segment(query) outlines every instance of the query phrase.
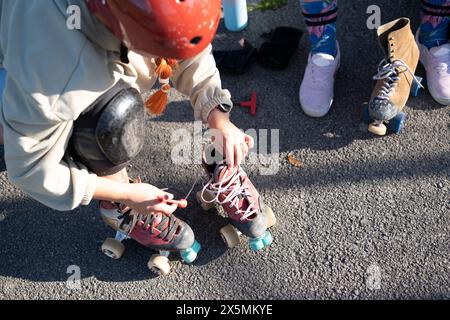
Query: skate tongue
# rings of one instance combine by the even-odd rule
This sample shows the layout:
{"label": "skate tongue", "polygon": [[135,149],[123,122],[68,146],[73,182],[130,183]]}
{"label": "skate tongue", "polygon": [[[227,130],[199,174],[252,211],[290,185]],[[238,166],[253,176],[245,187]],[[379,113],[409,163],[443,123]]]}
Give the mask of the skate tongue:
{"label": "skate tongue", "polygon": [[335,58],[334,56],[328,54],[322,53],[316,53],[318,54],[314,54],[311,58],[312,63],[313,63],[317,66],[321,67],[325,67],[330,65],[334,62]]}
{"label": "skate tongue", "polygon": [[225,184],[232,178],[232,175],[233,171],[229,170],[227,165],[225,164],[221,164],[216,167],[214,174],[214,180],[216,183],[220,183]]}
{"label": "skate tongue", "polygon": [[450,43],[447,43],[447,44],[436,47],[431,48],[430,51],[430,52],[433,56],[438,57],[445,56],[450,54]]}

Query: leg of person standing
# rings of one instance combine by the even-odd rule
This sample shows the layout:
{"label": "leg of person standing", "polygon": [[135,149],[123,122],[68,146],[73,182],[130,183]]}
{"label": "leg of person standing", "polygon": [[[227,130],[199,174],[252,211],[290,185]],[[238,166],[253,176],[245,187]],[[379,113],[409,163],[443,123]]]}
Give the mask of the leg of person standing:
{"label": "leg of person standing", "polygon": [[312,117],[323,117],[329,112],[334,98],[334,86],[335,76],[340,64],[340,52],[338,42],[336,38],[337,0],[300,0],[300,4],[305,21],[308,29],[311,48],[305,73],[300,89],[300,103],[303,110],[306,114]]}
{"label": "leg of person standing", "polygon": [[427,82],[429,91],[433,98],[439,103],[443,105],[450,105],[450,46],[449,33],[450,11],[450,0],[421,0],[421,25],[417,33],[416,38],[418,44],[421,52],[421,61],[427,73]]}

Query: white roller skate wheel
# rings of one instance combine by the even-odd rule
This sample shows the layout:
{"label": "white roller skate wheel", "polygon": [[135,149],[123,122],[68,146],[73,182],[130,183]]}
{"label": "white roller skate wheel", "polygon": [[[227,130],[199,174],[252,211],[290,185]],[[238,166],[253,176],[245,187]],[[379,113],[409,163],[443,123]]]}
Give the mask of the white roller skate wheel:
{"label": "white roller skate wheel", "polygon": [[107,238],[102,245],[101,249],[104,254],[111,258],[116,260],[121,258],[125,250],[125,246],[120,242],[115,239],[111,238]]}
{"label": "white roller skate wheel", "polygon": [[[197,192],[196,197],[198,202],[201,206],[204,211],[208,211],[214,208],[214,203],[209,203],[205,202],[202,198],[202,191],[198,191],[200,192]],[[214,199],[206,190],[203,194],[203,198],[207,201],[211,201]]]}
{"label": "white roller skate wheel", "polygon": [[153,254],[149,260],[147,265],[150,271],[158,275],[167,275],[170,273],[171,267],[169,261],[169,259],[165,256],[164,256],[156,254],[154,256]]}
{"label": "white roller skate wheel", "polygon": [[232,225],[228,225],[222,228],[221,227],[220,233],[224,241],[229,249],[231,249],[235,247],[240,243],[240,239],[239,234],[236,230]]}
{"label": "white roller skate wheel", "polygon": [[376,135],[381,136],[385,136],[387,132],[387,126],[382,123],[380,124],[370,124],[368,128],[368,131]]}
{"label": "white roller skate wheel", "polygon": [[274,226],[277,222],[277,220],[275,215],[273,211],[270,207],[266,206],[265,209],[266,209],[267,221],[267,228],[270,228]]}

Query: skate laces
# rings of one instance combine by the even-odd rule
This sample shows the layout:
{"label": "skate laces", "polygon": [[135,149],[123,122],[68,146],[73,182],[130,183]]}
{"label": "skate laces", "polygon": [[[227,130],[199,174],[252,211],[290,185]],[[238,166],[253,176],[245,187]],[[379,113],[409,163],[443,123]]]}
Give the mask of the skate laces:
{"label": "skate laces", "polygon": [[389,62],[385,59],[380,62],[378,69],[378,73],[372,78],[375,80],[385,80],[377,98],[384,100],[389,100],[394,93],[400,79],[400,74],[407,72],[413,77],[413,81],[417,83],[422,89],[423,87],[412,71],[404,61],[400,59],[397,59],[391,62]]}
{"label": "skate laces", "polygon": [[[129,231],[130,234],[137,224],[141,222],[143,223],[142,228],[148,230],[150,234],[154,234],[153,225],[155,221],[159,218],[161,219],[155,228],[161,232],[157,237],[161,239],[169,242],[173,239],[177,232],[180,225],[180,221],[173,215],[167,216],[161,213],[154,214],[148,215],[137,214],[133,212],[128,213],[132,218],[132,222]],[[166,229],[164,227],[167,225]]]}
{"label": "skate laces", "polygon": [[[229,204],[229,208],[234,207],[236,210],[235,215],[241,215],[240,221],[242,221],[257,213],[257,209],[254,206],[254,202],[250,203],[246,210],[239,209],[239,204],[240,196],[251,197],[251,193],[247,189],[249,188],[241,185],[240,180],[244,173],[242,169],[238,169],[232,171],[231,177],[224,177],[221,182],[214,183],[214,174],[211,178],[205,185],[202,190],[201,195],[202,200],[206,203],[217,203],[221,205]],[[204,198],[204,194],[207,190],[215,196],[211,201]],[[222,194],[226,195],[223,201],[219,201]],[[227,181],[227,183],[223,183],[223,181]]]}
{"label": "skate laces", "polygon": [[[433,56],[433,68],[439,73],[443,73],[448,71],[448,68],[450,64],[450,57],[439,57]],[[448,58],[447,59],[447,60],[444,59]]]}

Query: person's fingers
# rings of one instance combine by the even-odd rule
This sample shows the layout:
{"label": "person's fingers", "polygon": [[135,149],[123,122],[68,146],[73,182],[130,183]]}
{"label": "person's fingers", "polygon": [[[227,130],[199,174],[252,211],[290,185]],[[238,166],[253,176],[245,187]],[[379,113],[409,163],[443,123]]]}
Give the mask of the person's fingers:
{"label": "person's fingers", "polygon": [[170,193],[166,192],[164,192],[164,196],[166,197],[166,200],[170,200],[174,199],[174,195]]}
{"label": "person's fingers", "polygon": [[247,157],[249,152],[249,148],[247,144],[246,143],[242,143],[241,146],[242,151],[243,155],[243,158]]}
{"label": "person's fingers", "polygon": [[235,165],[234,150],[234,145],[231,143],[227,142],[225,145],[225,158],[227,165],[228,163],[228,168],[232,169]]}
{"label": "person's fingers", "polygon": [[248,146],[249,149],[253,149],[254,147],[254,141],[253,137],[252,137],[249,135],[245,135],[245,141]]}
{"label": "person's fingers", "polygon": [[160,203],[160,204],[153,206],[148,206],[147,209],[148,210],[150,214],[158,212],[160,212],[166,215],[170,215],[174,213],[176,211],[177,207],[177,205],[170,205],[166,203]]}
{"label": "person's fingers", "polygon": [[242,161],[242,157],[243,158],[241,146],[237,144],[235,144],[234,148],[235,156],[235,160],[234,167],[236,167],[240,165]]}

